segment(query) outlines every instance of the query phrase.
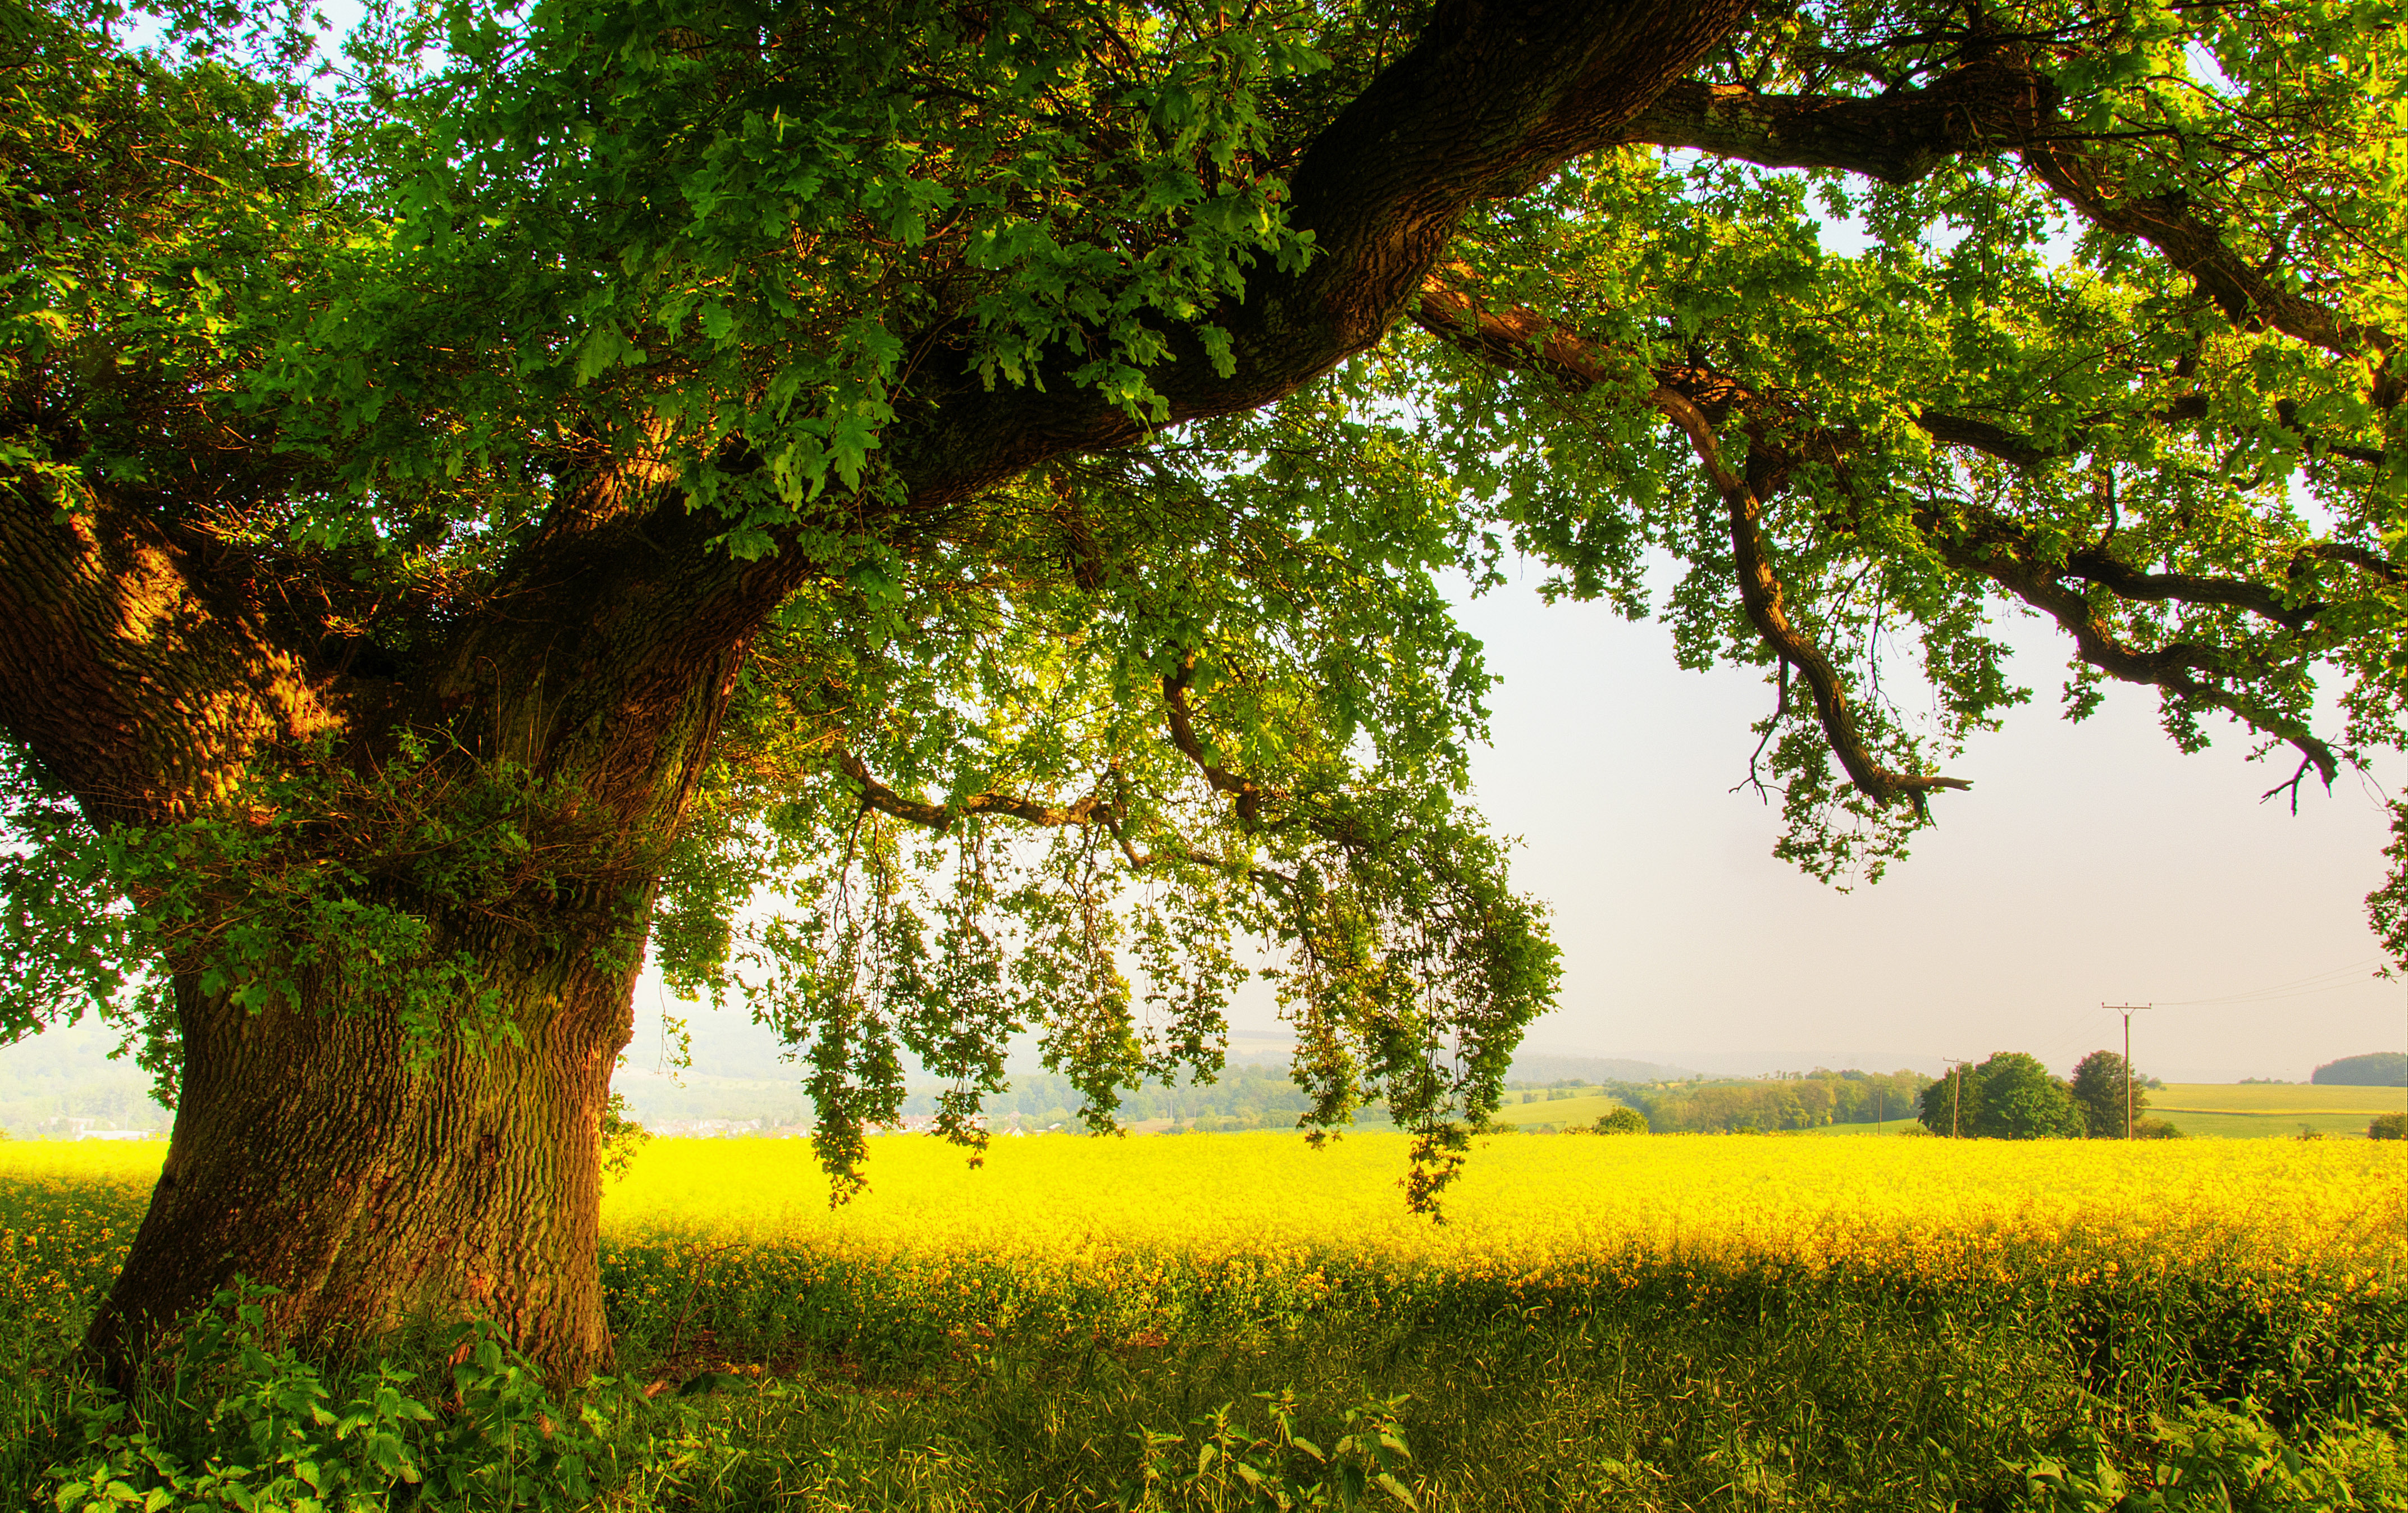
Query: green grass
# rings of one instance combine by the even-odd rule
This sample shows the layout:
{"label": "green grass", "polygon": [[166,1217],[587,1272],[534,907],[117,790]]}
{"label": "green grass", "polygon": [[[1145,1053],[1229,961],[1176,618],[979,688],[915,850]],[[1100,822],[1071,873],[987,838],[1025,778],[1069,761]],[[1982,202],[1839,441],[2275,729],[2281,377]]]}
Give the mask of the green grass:
{"label": "green grass", "polygon": [[2168,1120],[2187,1135],[2238,1138],[2298,1136],[2305,1125],[2329,1137],[2363,1137],[2373,1115],[2408,1108],[2408,1090],[2338,1086],[2241,1084],[2172,1084],[2150,1093],[2146,1117]]}

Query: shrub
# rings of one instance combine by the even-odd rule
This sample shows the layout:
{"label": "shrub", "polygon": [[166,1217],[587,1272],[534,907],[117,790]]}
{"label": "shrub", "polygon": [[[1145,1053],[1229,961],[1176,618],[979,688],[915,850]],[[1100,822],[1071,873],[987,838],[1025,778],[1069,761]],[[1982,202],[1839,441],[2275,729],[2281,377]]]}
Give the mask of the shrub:
{"label": "shrub", "polygon": [[2170,1121],[2162,1119],[2146,1118],[2135,1120],[2132,1134],[2134,1138],[2145,1140],[2164,1140],[2184,1138],[2183,1132]]}
{"label": "shrub", "polygon": [[1650,1134],[1650,1125],[1645,1116],[1638,1110],[1627,1106],[1621,1106],[1613,1109],[1596,1121],[1595,1128],[1597,1133],[1604,1135]]}
{"label": "shrub", "polygon": [[597,1408],[572,1416],[549,1400],[539,1371],[510,1349],[487,1320],[462,1325],[450,1343],[448,1374],[423,1374],[388,1361],[338,1373],[312,1363],[270,1335],[264,1303],[276,1290],[237,1283],[187,1326],[168,1381],[147,1384],[126,1397],[106,1392],[80,1409],[82,1446],[48,1472],[46,1504],[63,1513],[122,1509],[239,1509],[246,1513],[362,1513],[407,1505],[443,1509],[565,1508],[580,1505],[594,1493],[589,1469],[605,1455]]}
{"label": "shrub", "polygon": [[2408,1140],[2408,1112],[2393,1112],[2376,1116],[2371,1122],[2368,1131],[2369,1138],[2378,1140]]}

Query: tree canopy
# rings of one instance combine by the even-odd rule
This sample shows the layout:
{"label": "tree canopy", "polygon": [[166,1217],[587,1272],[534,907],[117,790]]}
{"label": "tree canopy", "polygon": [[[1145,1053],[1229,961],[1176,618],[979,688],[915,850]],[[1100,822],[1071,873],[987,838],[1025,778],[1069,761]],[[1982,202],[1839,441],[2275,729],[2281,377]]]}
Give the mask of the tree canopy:
{"label": "tree canopy", "polygon": [[2312,1073],[2311,1081],[2315,1084],[2374,1086],[2408,1086],[2408,1054],[2395,1051],[2384,1051],[2342,1058],[2319,1066]]}
{"label": "tree canopy", "polygon": [[2145,1079],[2138,1077],[2121,1053],[2101,1049],[2088,1054],[2077,1063],[2068,1088],[2081,1116],[2086,1134],[2094,1138],[2125,1138],[2147,1110],[2148,1097]]}
{"label": "tree canopy", "polygon": [[[1247,937],[1275,951],[1317,1130],[1373,1096],[1423,1135],[1413,1201],[1441,1185],[1555,979],[1547,923],[1464,798],[1488,676],[1449,598],[1535,562],[1549,592],[1668,617],[1683,661],[1764,668],[1770,707],[1751,774],[1784,803],[1779,855],[1828,880],[1873,878],[1968,781],[1946,769],[1964,739],[2031,695],[2006,677],[1997,617],[2032,614],[2069,637],[2073,718],[2114,678],[2156,689],[2171,738],[2193,749],[2229,721],[2284,762],[2287,796],[2401,744],[2408,64],[2398,4],[1836,3],[814,5],[798,0],[441,0],[376,6],[322,70],[308,27],[276,5],[161,4],[138,48],[115,0],[50,0],[1,13],[0,722],[7,750],[9,1035],[93,1007],[124,1021],[179,1102],[177,1149],[119,1310],[167,1317],[196,1285],[179,1246],[312,1279],[328,1318],[393,1306],[359,1230],[410,1191],[458,1245],[408,1285],[510,1291],[590,1249],[589,1143],[638,963],[748,1005],[806,1057],[824,1159],[849,1178],[910,1059],[956,1085],[941,1112],[957,1137],[1025,1029],[1109,1128],[1116,1088],[1214,1067]],[[304,1201],[261,1176],[258,1140],[386,1183],[258,1247],[256,1228]],[[444,1204],[530,1151],[561,1216],[512,1231]],[[2408,839],[2370,909],[2390,949],[2408,952]]]}

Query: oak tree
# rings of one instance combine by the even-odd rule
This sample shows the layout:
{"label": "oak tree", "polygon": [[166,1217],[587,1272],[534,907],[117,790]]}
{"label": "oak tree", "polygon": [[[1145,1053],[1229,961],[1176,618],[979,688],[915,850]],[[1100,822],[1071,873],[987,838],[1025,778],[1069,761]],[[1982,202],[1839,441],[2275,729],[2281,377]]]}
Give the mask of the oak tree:
{"label": "oak tree", "polygon": [[[1993,617],[2030,613],[2069,638],[2076,718],[2110,678],[2151,687],[2185,748],[2230,724],[2323,783],[2401,737],[2408,65],[2396,2],[1578,0],[1076,0],[1042,5],[789,0],[440,0],[375,6],[331,60],[279,5],[46,0],[0,10],[0,709],[8,808],[7,1034],[94,1009],[123,1024],[177,1104],[164,1175],[92,1343],[119,1363],[236,1272],[280,1286],[283,1322],[324,1335],[482,1307],[564,1376],[608,1353],[595,1263],[596,1139],[639,968],[749,1004],[804,1056],[824,1158],[847,1179],[911,1062],[951,1083],[941,1119],[959,1138],[1025,1030],[1109,1128],[1116,1088],[1214,1067],[1246,938],[1276,951],[1315,1130],[1376,1096],[1420,1136],[1412,1201],[1442,1185],[1555,975],[1544,921],[1463,799],[1486,676],[1448,594],[1535,561],[1555,592],[1668,616],[1683,660],[1764,668],[1770,708],[1750,772],[1784,805],[1780,855],[1831,879],[1874,876],[1966,781],[1946,762],[2014,703]],[[2371,901],[2391,949],[2408,948],[2408,881]]]}

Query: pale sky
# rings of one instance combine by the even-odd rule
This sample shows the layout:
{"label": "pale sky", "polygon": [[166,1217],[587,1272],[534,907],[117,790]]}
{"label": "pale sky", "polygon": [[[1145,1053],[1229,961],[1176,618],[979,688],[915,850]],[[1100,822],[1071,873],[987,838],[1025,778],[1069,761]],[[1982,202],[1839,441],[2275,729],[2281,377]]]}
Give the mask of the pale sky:
{"label": "pale sky", "polygon": [[[1553,906],[1567,969],[1559,1006],[1530,1031],[1528,1047],[1698,1064],[1717,1056],[1839,1065],[2028,1050],[2062,1071],[2087,1050],[2120,1045],[2120,1021],[2100,1002],[2159,1003],[2133,1021],[2135,1063],[2169,1079],[2299,1078],[2338,1056],[2408,1047],[2408,986],[2370,976],[2383,962],[2361,903],[2381,876],[2386,823],[2378,796],[2356,775],[2305,793],[2299,815],[2259,798],[2296,761],[2246,762],[2249,743],[2230,726],[2209,751],[2183,756],[2157,727],[2155,691],[2111,686],[2103,708],[2080,726],[2060,718],[2063,654],[2036,621],[2014,625],[2018,679],[2035,698],[1944,769],[1976,786],[1934,799],[1939,823],[1880,884],[1842,895],[1770,857],[1779,814],[1737,785],[1772,692],[1752,670],[1681,671],[1661,625],[1627,623],[1600,606],[1546,605],[1516,587],[1464,608],[1503,682],[1492,696],[1494,745],[1476,759],[1478,800],[1498,831],[1524,836],[1517,877]],[[2376,776],[2396,792],[2408,766],[2395,752]]]}

